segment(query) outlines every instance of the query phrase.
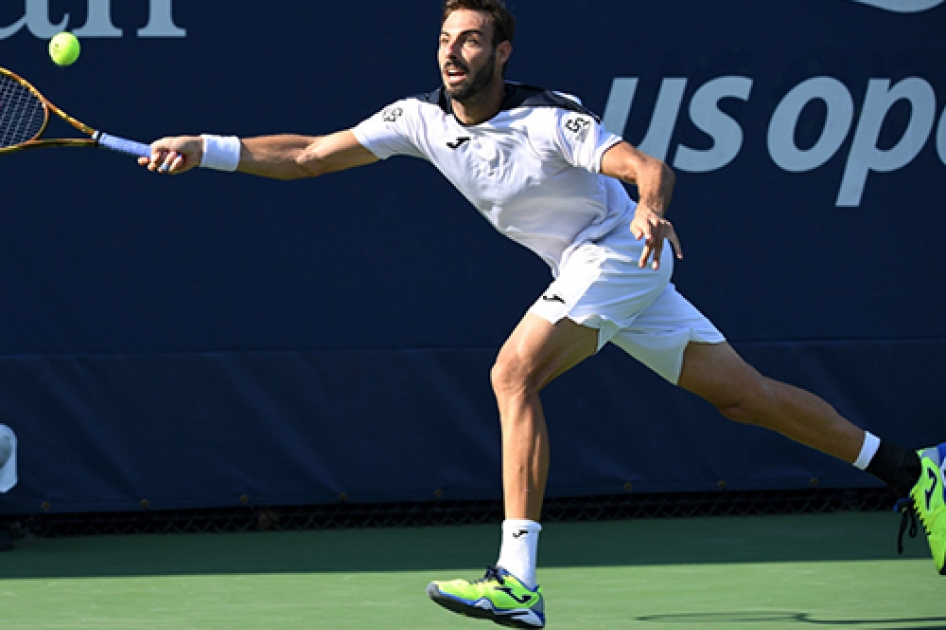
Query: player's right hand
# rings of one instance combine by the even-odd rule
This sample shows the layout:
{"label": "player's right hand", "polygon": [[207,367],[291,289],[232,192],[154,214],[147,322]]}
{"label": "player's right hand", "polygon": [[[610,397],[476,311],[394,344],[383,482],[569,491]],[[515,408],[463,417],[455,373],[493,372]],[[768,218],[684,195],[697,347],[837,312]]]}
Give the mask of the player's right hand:
{"label": "player's right hand", "polygon": [[644,239],[644,246],[638,263],[641,268],[645,267],[650,259],[652,268],[656,271],[660,266],[660,260],[665,239],[669,242],[677,258],[682,259],[682,248],[672,223],[663,217],[662,214],[642,203],[637,206],[634,217],[630,225],[630,230],[637,240]]}
{"label": "player's right hand", "polygon": [[151,156],[139,158],[139,164],[146,167],[153,172],[171,174],[178,174],[183,173],[200,165],[203,151],[203,142],[200,136],[177,136],[161,138],[151,144]]}

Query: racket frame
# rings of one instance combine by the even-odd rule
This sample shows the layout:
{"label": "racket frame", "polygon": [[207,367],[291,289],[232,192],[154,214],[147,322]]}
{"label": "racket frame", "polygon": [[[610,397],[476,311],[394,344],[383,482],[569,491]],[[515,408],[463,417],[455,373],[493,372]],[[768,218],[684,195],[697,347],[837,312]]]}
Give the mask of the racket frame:
{"label": "racket frame", "polygon": [[[149,157],[151,153],[150,146],[120,137],[107,134],[93,128],[67,113],[53,103],[28,81],[10,70],[0,67],[0,76],[4,76],[18,83],[40,101],[43,107],[44,120],[36,134],[29,140],[6,147],[0,147],[0,155],[31,149],[53,147],[100,147],[139,157]],[[86,134],[89,138],[63,138],[41,139],[49,124],[50,112],[52,112],[80,132]]]}

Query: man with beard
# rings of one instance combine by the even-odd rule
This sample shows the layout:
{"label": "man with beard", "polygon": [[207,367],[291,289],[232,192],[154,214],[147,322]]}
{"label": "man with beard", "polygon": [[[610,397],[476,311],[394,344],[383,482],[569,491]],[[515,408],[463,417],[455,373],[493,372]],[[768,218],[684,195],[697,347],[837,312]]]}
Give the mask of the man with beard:
{"label": "man with beard", "polygon": [[[500,0],[446,0],[437,55],[443,86],[434,92],[397,101],[353,128],[324,136],[282,135],[242,139],[207,135],[166,138],[153,143],[151,157],[140,162],[155,172],[181,173],[198,166],[284,179],[309,177],[369,164],[394,155],[408,155],[431,161],[498,230],[536,253],[550,266],[554,280],[530,308],[500,350],[490,375],[501,419],[504,510],[499,560],[482,579],[430,583],[427,594],[436,602],[453,611],[514,627],[536,628],[545,626],[544,598],[535,576],[539,524],[549,464],[548,434],[539,392],[551,381],[612,342],[669,381],[707,400],[729,419],[767,428],[870,472],[913,501],[926,526],[937,567],[943,572],[946,526],[941,467],[946,444],[917,453],[879,439],[852,424],[816,395],[764,377],[741,359],[713,325],[677,292],[670,280],[675,255],[681,257],[680,243],[666,214],[676,178],[663,162],[648,156],[602,128],[597,118],[571,96],[504,81],[503,72],[511,54],[515,22]],[[637,186],[639,202],[634,204],[621,182]]]}

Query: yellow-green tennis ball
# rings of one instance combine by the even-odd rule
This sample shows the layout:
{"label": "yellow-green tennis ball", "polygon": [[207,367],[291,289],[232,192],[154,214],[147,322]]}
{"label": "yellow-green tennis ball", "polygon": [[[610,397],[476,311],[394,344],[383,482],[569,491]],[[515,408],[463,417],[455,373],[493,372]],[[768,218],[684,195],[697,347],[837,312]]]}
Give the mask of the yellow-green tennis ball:
{"label": "yellow-green tennis ball", "polygon": [[49,54],[54,63],[60,66],[68,66],[73,64],[78,58],[81,51],[81,47],[78,38],[70,32],[61,32],[54,36],[49,43]]}

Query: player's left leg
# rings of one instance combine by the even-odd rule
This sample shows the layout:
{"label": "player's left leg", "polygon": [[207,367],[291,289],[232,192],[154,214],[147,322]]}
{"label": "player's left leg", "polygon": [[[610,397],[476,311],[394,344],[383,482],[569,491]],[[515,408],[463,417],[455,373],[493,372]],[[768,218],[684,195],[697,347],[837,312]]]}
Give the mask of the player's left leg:
{"label": "player's left leg", "polygon": [[678,382],[679,386],[707,400],[724,416],[734,421],[762,426],[780,433],[796,441],[850,463],[856,461],[866,434],[843,417],[824,400],[806,391],[763,376],[741,358],[727,342],[715,344],[691,343],[687,345]]}
{"label": "player's left leg", "polygon": [[843,417],[823,399],[807,391],[763,376],[739,357],[727,343],[711,344],[690,343],[686,348],[678,385],[702,397],[715,406],[725,417],[740,422],[761,426],[778,432],[796,441],[859,467],[879,478],[907,500],[923,522],[937,569],[941,574],[946,575],[946,497],[943,486],[946,463],[946,444],[916,453],[868,434]]}
{"label": "player's left leg", "polygon": [[497,566],[488,568],[485,577],[475,581],[459,580],[432,582],[428,587],[428,594],[434,601],[448,609],[468,616],[490,619],[501,625],[523,628],[540,628],[545,626],[544,599],[535,577],[539,524],[549,464],[549,447],[547,429],[539,393],[552,380],[597,351],[598,332],[565,319],[553,324],[529,312],[518,325],[500,351],[490,376],[501,417],[504,504],[505,516],[501,549]]}

